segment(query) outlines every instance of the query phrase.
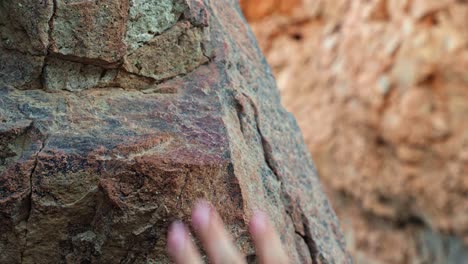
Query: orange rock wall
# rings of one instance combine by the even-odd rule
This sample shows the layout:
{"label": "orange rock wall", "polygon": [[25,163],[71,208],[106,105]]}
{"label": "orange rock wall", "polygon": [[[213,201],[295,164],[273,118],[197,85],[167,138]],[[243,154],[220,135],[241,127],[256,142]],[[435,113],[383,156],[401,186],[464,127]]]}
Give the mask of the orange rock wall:
{"label": "orange rock wall", "polygon": [[329,192],[347,235],[348,245],[357,263],[458,263],[467,257],[468,231],[468,2],[451,0],[310,0],[286,1],[246,0],[241,2],[244,11],[275,74],[282,93],[283,103],[297,117],[324,184]]}

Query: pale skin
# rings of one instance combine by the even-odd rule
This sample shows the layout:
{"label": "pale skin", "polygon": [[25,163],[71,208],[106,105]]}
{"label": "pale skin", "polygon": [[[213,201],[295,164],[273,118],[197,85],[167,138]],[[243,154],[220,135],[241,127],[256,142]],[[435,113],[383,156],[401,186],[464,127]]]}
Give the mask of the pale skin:
{"label": "pale skin", "polygon": [[[197,236],[200,240],[211,263],[216,264],[242,264],[246,263],[244,256],[237,250],[221,219],[215,210],[205,201],[200,201],[194,207],[192,213],[192,224]],[[249,224],[249,232],[254,243],[259,263],[264,264],[285,264],[289,263],[278,236],[265,213],[261,212],[255,212]],[[192,240],[187,227],[182,222],[176,222],[171,225],[168,234],[168,251],[173,260],[177,264],[199,264],[203,263],[201,255]]]}

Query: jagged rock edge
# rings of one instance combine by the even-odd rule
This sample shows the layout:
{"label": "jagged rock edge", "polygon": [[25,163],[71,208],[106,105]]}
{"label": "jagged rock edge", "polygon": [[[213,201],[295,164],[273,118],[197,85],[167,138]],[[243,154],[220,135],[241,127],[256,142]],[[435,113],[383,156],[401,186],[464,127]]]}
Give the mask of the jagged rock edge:
{"label": "jagged rock edge", "polygon": [[[276,163],[271,155],[271,146],[261,130],[260,125],[260,115],[256,104],[251,97],[244,93],[241,94],[246,98],[247,98],[254,112],[255,127],[258,135],[261,140],[261,146],[265,163],[280,184],[281,188],[281,195],[286,211],[287,216],[293,224],[295,230],[295,234],[299,235],[304,241],[308,249],[314,264],[319,263],[324,260],[317,247],[314,239],[311,235],[312,233],[306,216],[300,208],[300,213],[305,234],[301,234],[296,228],[292,216],[294,209],[293,202],[289,194],[285,189],[281,179],[282,179],[278,170]],[[236,110],[239,122],[241,133],[244,134],[244,131],[241,116],[246,114],[242,112],[242,105],[236,99]]]}

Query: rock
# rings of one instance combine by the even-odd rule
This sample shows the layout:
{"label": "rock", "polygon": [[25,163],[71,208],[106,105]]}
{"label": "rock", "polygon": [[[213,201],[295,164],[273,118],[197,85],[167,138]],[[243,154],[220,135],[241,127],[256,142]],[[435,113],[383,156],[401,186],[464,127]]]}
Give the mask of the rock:
{"label": "rock", "polygon": [[176,24],[173,28],[169,29],[165,34],[152,38],[145,46],[138,49],[125,58],[124,68],[129,72],[138,75],[152,78],[156,80],[160,80],[173,77],[182,74],[184,74],[191,71],[200,65],[207,62],[208,60],[203,53],[202,46],[202,42],[203,34],[201,29],[194,27],[187,21]]}
{"label": "rock", "polygon": [[89,63],[108,65],[112,65],[121,60],[126,51],[125,34],[129,11],[129,2],[124,0],[85,1],[69,0],[56,0],[54,8],[54,14],[51,20],[50,34],[51,42],[51,51],[60,55]]}
{"label": "rock", "polygon": [[[462,1],[425,1],[414,0],[392,1],[379,0],[367,1],[336,0],[304,1],[298,5],[290,4],[291,13],[271,11],[267,17],[248,15],[255,11],[254,1],[248,1],[244,8],[277,79],[285,107],[296,115],[322,179],[342,220],[354,256],[359,263],[434,263],[434,259],[440,259],[440,263],[458,263],[468,251],[468,229],[467,184],[468,164],[465,155],[468,144],[467,128],[468,96],[466,72],[468,32],[465,26],[468,4]],[[440,255],[432,259],[426,254],[428,250]],[[447,252],[445,248],[453,248],[453,255]],[[433,234],[427,243],[426,233]],[[435,243],[441,249],[433,251]]]}
{"label": "rock", "polygon": [[141,46],[141,44],[147,42],[168,29],[175,25],[185,8],[180,1],[166,0],[154,0],[140,1],[130,0],[130,8],[127,26],[126,41],[129,45],[129,51],[132,51]]}
{"label": "rock", "polygon": [[49,21],[53,12],[53,0],[34,1],[26,0],[19,0],[17,1],[2,1],[0,4],[0,47],[10,50],[15,50],[24,53],[28,53],[35,56],[42,55],[46,55],[49,42]]}
{"label": "rock", "polygon": [[[251,261],[255,259],[254,250],[248,236],[247,223],[254,209],[264,209],[272,218],[293,263],[350,263],[336,217],[322,190],[313,165],[294,118],[282,108],[274,79],[235,1],[80,1],[59,0],[39,2],[54,12],[46,23],[42,23],[42,14],[29,19],[41,33],[12,37],[14,50],[4,47],[0,49],[0,171],[0,263],[169,263],[166,253],[166,235],[169,224],[177,218],[188,222],[192,205],[197,199],[206,198],[217,207],[240,249]],[[15,13],[16,5],[2,3],[0,13]],[[37,43],[45,44],[45,52],[35,54]],[[24,1],[20,3],[28,7],[39,1]],[[18,30],[2,31],[7,37]],[[147,29],[151,36],[139,34]]]}
{"label": "rock", "polygon": [[[65,90],[72,91],[79,91],[92,88],[98,86],[105,75],[106,70],[94,65],[85,64],[52,58],[47,61],[44,67],[44,89],[51,91]],[[116,76],[117,72],[118,71],[114,70]]]}
{"label": "rock", "polygon": [[30,54],[24,53],[18,51],[2,49],[0,47],[0,85],[12,85],[20,88],[24,88],[28,87],[33,88],[40,88],[40,77],[41,75],[45,57],[43,56],[35,56]]}

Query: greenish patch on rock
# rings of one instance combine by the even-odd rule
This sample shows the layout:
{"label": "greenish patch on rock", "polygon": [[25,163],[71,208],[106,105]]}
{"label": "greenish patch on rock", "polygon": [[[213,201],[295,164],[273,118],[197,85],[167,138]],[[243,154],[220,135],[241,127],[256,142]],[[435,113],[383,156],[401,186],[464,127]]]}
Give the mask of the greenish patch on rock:
{"label": "greenish patch on rock", "polygon": [[132,51],[140,47],[145,43],[152,39],[154,36],[162,33],[171,27],[176,24],[176,23],[186,7],[179,1],[169,0],[130,0],[130,8],[128,21],[127,25],[126,42],[128,46],[128,50]]}
{"label": "greenish patch on rock", "polygon": [[139,75],[152,78],[156,80],[161,80],[177,76],[178,75],[188,73],[207,61],[202,49],[203,33],[202,29],[191,27],[190,23],[186,22],[179,22],[178,24],[163,34],[152,39],[144,46],[138,49],[130,55],[125,58],[124,63],[124,67],[128,72]]}

